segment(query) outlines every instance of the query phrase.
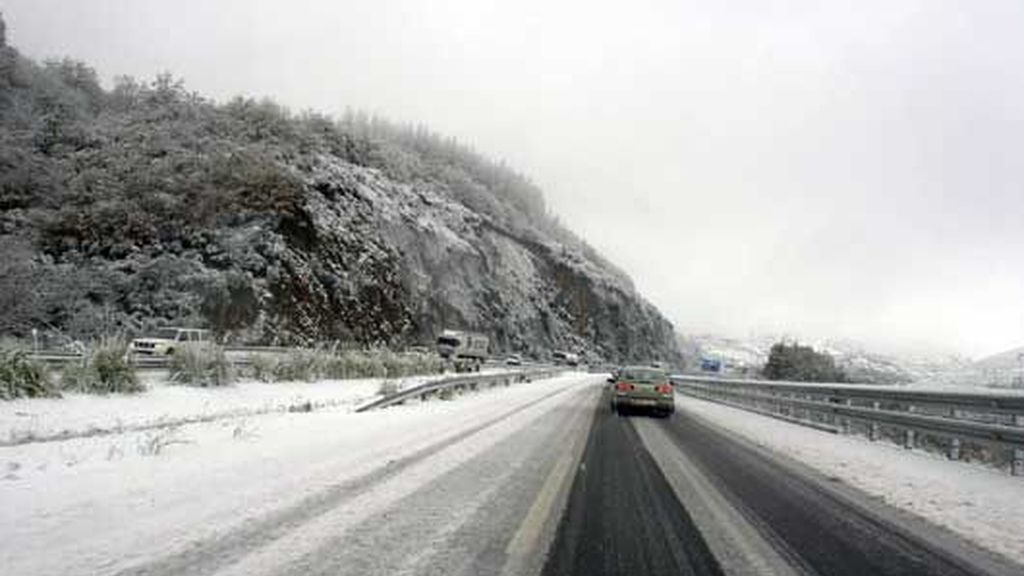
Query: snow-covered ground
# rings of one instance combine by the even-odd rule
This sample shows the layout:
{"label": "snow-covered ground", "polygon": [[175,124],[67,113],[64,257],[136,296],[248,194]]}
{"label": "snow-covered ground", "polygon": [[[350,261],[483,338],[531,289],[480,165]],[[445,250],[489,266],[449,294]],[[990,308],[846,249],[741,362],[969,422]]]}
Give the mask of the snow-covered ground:
{"label": "snow-covered ground", "polygon": [[718,404],[686,397],[676,400],[681,409],[738,434],[759,445],[807,464],[828,476],[836,478],[892,505],[916,514],[936,524],[946,527],[967,539],[1024,564],[1024,480],[991,469],[962,462],[952,462],[933,454],[907,450],[890,444],[870,441],[861,437],[836,435],[793,424]]}
{"label": "snow-covered ground", "polygon": [[[138,398],[72,399],[67,407],[81,401],[82,409],[65,408],[68,415],[90,413],[93,419],[117,410],[92,408],[92,400],[122,404],[125,414],[141,422],[166,412],[182,417],[192,409],[246,408],[292,400],[295,395],[338,401],[338,405],[309,413],[267,412],[157,428],[0,447],[0,571],[6,576],[21,574],[108,574],[194,548],[196,542],[211,541],[257,527],[283,509],[280,526],[313,520],[323,513],[345,516],[385,507],[502,439],[510,436],[599,381],[592,375],[576,374],[466,394],[452,402],[430,401],[365,413],[352,412],[353,403],[376,393],[375,382],[280,385],[249,384],[222,390],[205,390],[219,401],[200,402],[187,397],[197,389],[156,389]],[[347,493],[346,483],[380,476],[351,493],[361,503],[338,507]],[[174,398],[162,409],[138,409],[138,403],[157,403]],[[389,470],[409,470],[392,480]],[[436,455],[419,463],[424,450]],[[256,403],[238,396],[258,396]],[[278,523],[262,532],[274,533]],[[236,548],[247,545],[242,537]]]}
{"label": "snow-covered ground", "polygon": [[[106,434],[230,418],[244,417],[275,412],[333,407],[351,408],[378,397],[383,379],[364,379],[277,383],[243,382],[223,388],[202,388],[167,385],[152,377],[144,394],[103,396],[69,393],[60,399],[23,399],[0,403],[0,446],[27,442]],[[393,381],[399,390],[445,376],[435,375],[398,379]]]}

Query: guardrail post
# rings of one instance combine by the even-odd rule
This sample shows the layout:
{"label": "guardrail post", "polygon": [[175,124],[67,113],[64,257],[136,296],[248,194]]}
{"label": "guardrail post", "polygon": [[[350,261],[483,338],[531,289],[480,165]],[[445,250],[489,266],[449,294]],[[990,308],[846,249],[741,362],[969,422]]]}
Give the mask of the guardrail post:
{"label": "guardrail post", "polygon": [[905,430],[904,444],[904,448],[909,449],[914,448],[915,440],[915,431],[911,429]]}
{"label": "guardrail post", "polygon": [[1012,474],[1014,476],[1024,476],[1024,449],[1020,448],[1015,448],[1013,453]]}
{"label": "guardrail post", "polygon": [[960,459],[961,449],[961,440],[958,438],[952,438],[949,445],[948,454],[948,459],[956,461]]}
{"label": "guardrail post", "polygon": [[[841,419],[841,423],[842,433],[845,435],[849,435],[851,431],[851,422],[849,417],[843,416]],[[851,406],[851,400],[845,399],[840,402],[842,406]]]}
{"label": "guardrail post", "polygon": [[[879,425],[876,421],[871,421],[869,429],[869,439],[872,441],[877,441],[879,434]],[[875,411],[880,409],[880,401],[872,401],[872,407]]]}
{"label": "guardrail post", "polygon": [[[905,430],[904,437],[904,448],[910,449],[914,447],[915,441],[915,431],[909,428]],[[916,411],[914,405],[909,405],[907,409],[908,412],[912,413]]]}

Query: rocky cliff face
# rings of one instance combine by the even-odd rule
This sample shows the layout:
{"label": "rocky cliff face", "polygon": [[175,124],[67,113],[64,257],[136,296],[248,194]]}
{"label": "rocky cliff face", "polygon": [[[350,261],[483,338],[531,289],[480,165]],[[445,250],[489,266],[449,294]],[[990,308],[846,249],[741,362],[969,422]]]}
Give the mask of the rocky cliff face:
{"label": "rocky cliff face", "polygon": [[443,188],[423,184],[398,184],[377,171],[325,155],[314,158],[295,175],[301,181],[305,199],[301,210],[303,225],[286,227],[265,235],[268,251],[276,262],[257,298],[264,303],[266,330],[289,338],[348,339],[367,341],[401,339],[408,342],[430,342],[442,328],[471,329],[490,335],[497,349],[538,354],[557,348],[576,350],[607,359],[676,359],[672,327],[652,306],[643,300],[620,273],[588,258],[580,248],[541,236],[537,231],[513,231],[487,214],[478,213],[455,201]]}
{"label": "rocky cliff face", "polygon": [[6,46],[0,49],[0,245],[6,257],[0,264],[0,335],[24,336],[35,327],[81,339],[112,332],[135,333],[164,324],[205,325],[239,340],[277,343],[429,344],[444,327],[488,333],[494,352],[513,351],[541,356],[553,349],[568,349],[611,361],[678,358],[671,325],[633,289],[629,279],[547,215],[540,192],[522,176],[433,134],[358,116],[335,120],[311,114],[295,116],[272,103],[240,99],[220,105],[185,91],[181,83],[164,76],[149,84],[122,78],[112,90],[103,90],[89,66],[68,60],[37,65]]}

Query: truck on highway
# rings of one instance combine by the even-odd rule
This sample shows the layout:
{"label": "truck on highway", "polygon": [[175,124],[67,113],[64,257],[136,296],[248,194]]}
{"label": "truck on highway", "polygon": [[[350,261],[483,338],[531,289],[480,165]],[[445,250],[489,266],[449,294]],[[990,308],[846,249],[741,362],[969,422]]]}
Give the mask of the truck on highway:
{"label": "truck on highway", "polygon": [[487,336],[477,333],[454,330],[444,330],[437,340],[437,349],[440,356],[448,362],[452,364],[457,372],[468,372],[479,371],[488,356],[489,340]]}

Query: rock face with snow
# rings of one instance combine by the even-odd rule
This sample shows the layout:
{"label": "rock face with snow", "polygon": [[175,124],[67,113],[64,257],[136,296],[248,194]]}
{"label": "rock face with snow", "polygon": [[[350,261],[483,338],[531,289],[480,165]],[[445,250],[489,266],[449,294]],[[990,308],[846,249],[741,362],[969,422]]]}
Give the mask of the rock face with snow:
{"label": "rock face with snow", "polygon": [[299,175],[306,196],[302,210],[307,224],[281,234],[279,260],[285,263],[269,290],[267,301],[275,303],[270,319],[278,333],[327,339],[387,340],[400,335],[408,341],[428,342],[444,328],[464,328],[489,334],[498,350],[513,350],[540,355],[552,349],[578,350],[608,359],[675,359],[672,326],[634,290],[627,278],[599,261],[591,260],[581,246],[543,237],[536,227],[514,230],[490,215],[469,209],[435,186],[397,183],[376,170],[357,166],[329,156],[319,156]]}
{"label": "rock face with snow", "polygon": [[166,75],[150,83],[120,78],[111,91],[102,88],[93,69],[72,60],[32,63],[12,48],[0,46],[0,247],[0,335],[27,336],[34,327],[80,340],[115,333],[135,334],[161,324],[203,326],[241,341],[288,343],[340,342],[359,345],[430,345],[443,328],[474,330],[491,336],[493,352],[514,351],[541,358],[559,348],[606,360],[677,360],[672,326],[636,292],[628,278],[548,215],[540,191],[522,176],[447,138],[355,114],[335,120],[314,114],[294,115],[271,102],[237,99],[221,105],[199,97]]}

